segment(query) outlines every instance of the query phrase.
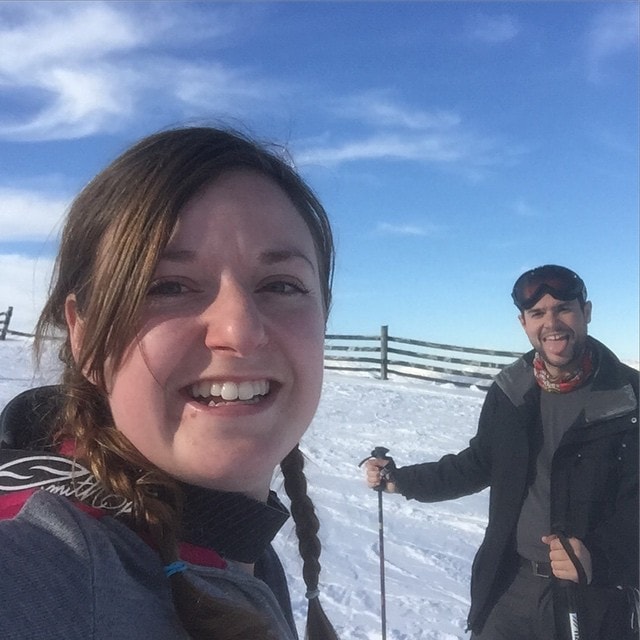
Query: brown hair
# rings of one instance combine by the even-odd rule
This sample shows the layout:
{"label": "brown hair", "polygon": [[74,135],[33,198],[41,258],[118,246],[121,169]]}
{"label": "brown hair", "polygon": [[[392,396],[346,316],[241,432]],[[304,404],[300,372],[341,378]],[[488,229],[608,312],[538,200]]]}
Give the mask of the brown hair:
{"label": "brown hair", "polygon": [[[143,303],[158,260],[175,227],[181,209],[197,193],[223,173],[235,169],[251,169],[274,181],[289,197],[309,229],[315,245],[325,309],[329,309],[334,257],[331,229],[324,208],[290,164],[279,155],[236,132],[204,127],[189,127],[160,132],[138,142],[93,179],[73,202],[64,227],[50,293],[36,328],[36,352],[40,354],[45,337],[61,330],[66,336],[59,355],[64,364],[63,383],[66,397],[59,421],[59,438],[74,438],[82,458],[107,489],[133,501],[131,527],[152,537],[165,564],[177,559],[181,498],[177,483],[143,457],[115,427],[107,401],[105,367],[116,370],[135,335]],[[176,609],[188,633],[195,639],[246,640],[270,637],[266,623],[259,617],[221,600],[204,597],[179,573],[171,578]],[[309,593],[318,587],[320,544],[317,535],[318,523],[311,500],[307,497],[302,455],[297,446],[281,464],[304,563],[304,575]],[[321,608],[318,598],[309,600],[308,639],[331,640],[337,637]],[[75,294],[77,312],[84,324],[83,339],[74,359],[64,314],[66,298]]]}

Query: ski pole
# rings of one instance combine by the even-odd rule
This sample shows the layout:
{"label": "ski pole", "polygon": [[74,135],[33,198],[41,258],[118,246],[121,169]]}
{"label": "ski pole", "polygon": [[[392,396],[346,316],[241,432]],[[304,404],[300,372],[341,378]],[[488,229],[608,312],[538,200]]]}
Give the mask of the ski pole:
{"label": "ski pole", "polygon": [[[378,493],[378,518],[379,540],[380,576],[381,616],[381,622],[382,640],[386,640],[386,603],[385,580],[384,530],[383,509],[383,494],[386,483],[386,479],[382,475],[380,483],[375,489]],[[390,459],[386,454],[390,451],[386,448],[380,446],[373,449],[370,456],[362,461],[359,466],[371,458],[382,460],[388,460]]]}
{"label": "ski pole", "polygon": [[587,578],[583,567],[572,548],[567,538],[560,530],[557,534],[559,540],[565,551],[574,565],[578,574],[578,585],[569,580],[559,580],[560,585],[564,588],[567,606],[569,635],[570,640],[585,640],[582,631],[582,623],[579,618],[578,593],[577,593],[579,586],[587,584]]}
{"label": "ski pole", "polygon": [[566,589],[568,606],[569,626],[571,640],[581,640],[580,629],[578,618],[578,610],[574,584],[571,583],[565,586]]}

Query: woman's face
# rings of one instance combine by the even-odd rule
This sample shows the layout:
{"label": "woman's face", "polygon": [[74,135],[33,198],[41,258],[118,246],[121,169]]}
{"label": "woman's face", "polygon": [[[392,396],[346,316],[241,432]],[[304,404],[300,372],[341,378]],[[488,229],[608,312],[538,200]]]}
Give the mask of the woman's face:
{"label": "woman's face", "polygon": [[184,206],[175,232],[159,262],[147,298],[140,330],[118,370],[109,377],[109,400],[116,426],[150,461],[180,480],[216,489],[242,492],[265,499],[274,468],[301,438],[317,408],[322,381],[325,315],[314,243],[307,226],[285,193],[273,182],[257,173],[237,170],[222,175]]}

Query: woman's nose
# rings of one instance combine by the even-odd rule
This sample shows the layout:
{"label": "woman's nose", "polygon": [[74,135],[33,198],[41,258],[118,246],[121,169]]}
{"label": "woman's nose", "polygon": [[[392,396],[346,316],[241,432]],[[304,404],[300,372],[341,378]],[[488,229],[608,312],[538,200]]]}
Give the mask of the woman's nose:
{"label": "woman's nose", "polygon": [[252,291],[248,290],[240,283],[230,278],[222,278],[215,299],[203,312],[203,318],[206,329],[205,343],[209,349],[228,351],[241,356],[247,356],[267,342],[267,334],[263,318]]}

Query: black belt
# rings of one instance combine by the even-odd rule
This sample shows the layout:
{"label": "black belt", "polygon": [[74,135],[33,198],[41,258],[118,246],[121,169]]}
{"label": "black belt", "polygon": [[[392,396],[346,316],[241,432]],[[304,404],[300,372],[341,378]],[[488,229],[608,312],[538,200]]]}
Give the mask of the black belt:
{"label": "black belt", "polygon": [[533,575],[538,577],[549,578],[553,576],[553,574],[550,562],[539,562],[527,559],[520,557],[520,567],[521,567],[531,572]]}

